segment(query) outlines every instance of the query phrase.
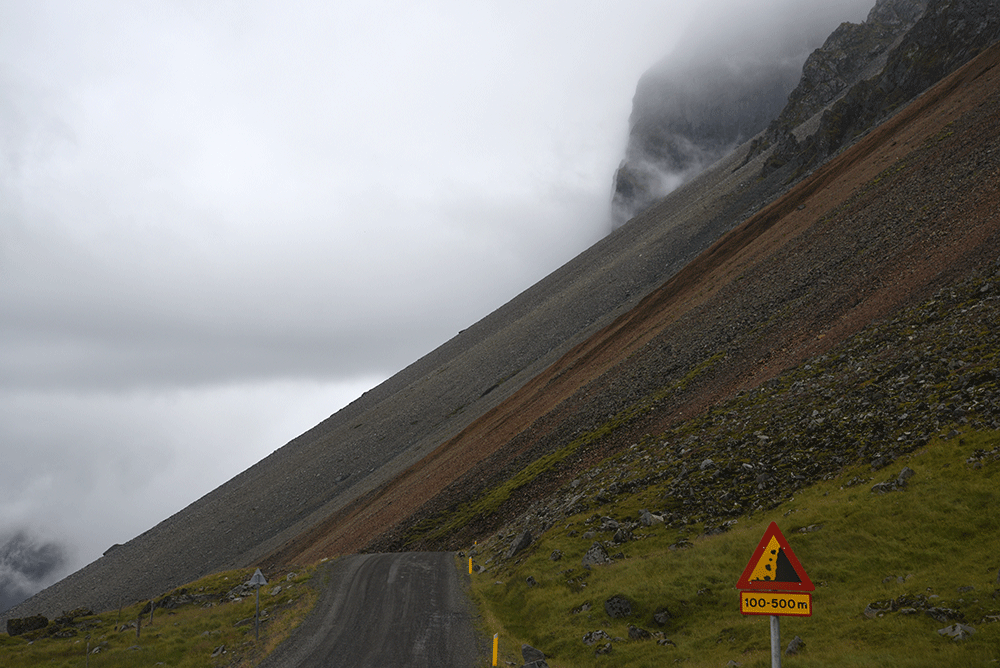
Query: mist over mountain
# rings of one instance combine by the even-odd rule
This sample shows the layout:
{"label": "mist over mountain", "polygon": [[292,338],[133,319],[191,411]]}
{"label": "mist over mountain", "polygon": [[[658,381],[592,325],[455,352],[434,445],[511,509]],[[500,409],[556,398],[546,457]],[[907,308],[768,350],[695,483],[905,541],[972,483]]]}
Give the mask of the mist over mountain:
{"label": "mist over mountain", "polygon": [[739,33],[717,32],[711,23],[688,36],[688,44],[650,69],[639,81],[634,99],[626,157],[615,174],[612,206],[613,226],[617,227],[646,208],[761,131],[769,128],[769,138],[754,145],[764,149],[841,95],[849,86],[879,70],[888,47],[911,27],[926,6],[926,0],[879,0],[863,22],[855,24],[845,20],[860,9],[872,7],[867,3],[834,3],[818,8],[800,3],[738,21]]}
{"label": "mist over mountain", "polygon": [[0,613],[23,600],[52,580],[65,563],[65,557],[62,547],[55,543],[42,542],[29,535],[25,530],[12,535],[0,536]]}

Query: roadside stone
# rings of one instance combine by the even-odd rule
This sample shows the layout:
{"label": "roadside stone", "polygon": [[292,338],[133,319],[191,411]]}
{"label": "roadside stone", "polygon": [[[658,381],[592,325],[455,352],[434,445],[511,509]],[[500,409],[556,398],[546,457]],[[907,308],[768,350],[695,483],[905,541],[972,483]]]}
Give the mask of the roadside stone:
{"label": "roadside stone", "polygon": [[609,563],[611,560],[606,550],[600,542],[594,542],[592,545],[582,558],[582,565],[587,566]]}
{"label": "roadside stone", "polygon": [[588,633],[583,636],[583,643],[587,645],[593,645],[599,641],[606,639],[610,640],[610,636],[604,631],[599,629]]}
{"label": "roadside stone", "polygon": [[214,650],[211,655],[211,658],[217,658],[226,652],[225,645],[221,645]]}
{"label": "roadside stone", "polygon": [[631,616],[632,612],[631,602],[623,596],[619,595],[615,595],[605,601],[604,606],[606,612],[612,619],[623,619]]}
{"label": "roadside stone", "polygon": [[788,645],[785,651],[785,655],[795,655],[799,653],[805,646],[805,642],[800,637],[796,635]]}
{"label": "roadside stone", "polygon": [[607,655],[613,652],[612,644],[609,642],[595,649],[595,656]]}
{"label": "roadside stone", "polygon": [[[543,652],[527,644],[522,644],[521,650],[524,663],[526,668],[530,665],[540,663],[538,662],[544,663],[546,658]],[[539,665],[538,668],[542,668]]]}
{"label": "roadside stone", "polygon": [[537,582],[533,576],[528,576],[525,581],[529,588],[537,586]]}
{"label": "roadside stone", "polygon": [[562,559],[563,554],[561,550],[556,549],[551,553],[550,558],[551,561],[558,561]]}

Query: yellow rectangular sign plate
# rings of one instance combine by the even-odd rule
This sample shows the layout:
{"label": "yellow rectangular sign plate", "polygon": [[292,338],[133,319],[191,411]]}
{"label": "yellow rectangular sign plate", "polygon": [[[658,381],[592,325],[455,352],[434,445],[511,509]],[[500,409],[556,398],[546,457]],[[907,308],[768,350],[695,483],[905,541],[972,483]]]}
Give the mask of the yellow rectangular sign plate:
{"label": "yellow rectangular sign plate", "polygon": [[766,591],[740,591],[740,612],[744,615],[769,615],[812,616],[811,593],[770,592]]}

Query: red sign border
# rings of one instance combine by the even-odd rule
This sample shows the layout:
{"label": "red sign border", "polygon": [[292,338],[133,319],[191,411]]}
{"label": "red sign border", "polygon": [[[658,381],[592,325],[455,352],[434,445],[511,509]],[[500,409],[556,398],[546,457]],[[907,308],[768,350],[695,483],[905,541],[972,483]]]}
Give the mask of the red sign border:
{"label": "red sign border", "polygon": [[[736,589],[743,591],[810,592],[815,590],[815,586],[804,570],[788,543],[775,522],[771,522],[754,552],[736,585]],[[776,538],[779,545],[798,576],[802,582],[755,581],[751,582],[749,578],[765,551],[772,537]]]}

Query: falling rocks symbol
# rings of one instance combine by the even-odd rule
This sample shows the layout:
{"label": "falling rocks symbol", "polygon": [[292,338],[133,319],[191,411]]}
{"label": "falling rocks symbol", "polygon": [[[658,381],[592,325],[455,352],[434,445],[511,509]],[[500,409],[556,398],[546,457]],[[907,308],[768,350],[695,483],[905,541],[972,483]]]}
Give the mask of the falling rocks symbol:
{"label": "falling rocks symbol", "polygon": [[775,537],[771,537],[764,556],[759,562],[750,576],[750,581],[800,582],[802,581]]}
{"label": "falling rocks symbol", "polygon": [[804,592],[814,591],[815,587],[798,560],[776,523],[772,522],[765,532],[746,568],[737,583],[736,588],[742,591],[781,591]]}

